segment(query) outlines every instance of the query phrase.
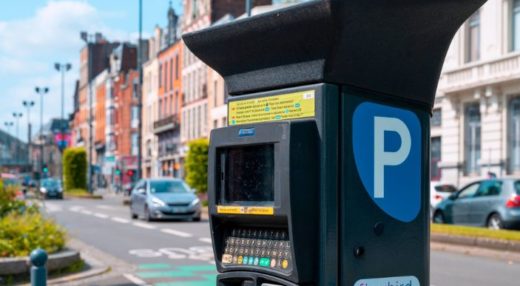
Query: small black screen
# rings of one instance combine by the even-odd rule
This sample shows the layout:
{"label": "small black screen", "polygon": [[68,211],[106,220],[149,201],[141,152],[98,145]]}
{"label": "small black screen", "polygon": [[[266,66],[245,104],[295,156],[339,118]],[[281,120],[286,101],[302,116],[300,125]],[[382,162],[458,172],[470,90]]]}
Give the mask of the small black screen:
{"label": "small black screen", "polygon": [[227,148],[223,150],[223,159],[225,166],[225,171],[222,175],[224,188],[224,198],[227,203],[236,202],[245,202],[249,201],[256,202],[270,202],[274,201],[274,144],[267,144],[265,145],[258,145]]}

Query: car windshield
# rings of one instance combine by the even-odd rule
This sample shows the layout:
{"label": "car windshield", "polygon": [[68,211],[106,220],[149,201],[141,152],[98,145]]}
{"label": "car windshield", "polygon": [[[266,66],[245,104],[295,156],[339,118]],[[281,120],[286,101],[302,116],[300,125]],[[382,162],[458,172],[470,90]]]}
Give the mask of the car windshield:
{"label": "car windshield", "polygon": [[60,185],[59,181],[55,180],[46,180],[42,181],[42,187],[49,188],[58,188]]}
{"label": "car windshield", "polygon": [[188,193],[189,189],[186,184],[180,181],[154,181],[150,182],[150,192],[153,193]]}

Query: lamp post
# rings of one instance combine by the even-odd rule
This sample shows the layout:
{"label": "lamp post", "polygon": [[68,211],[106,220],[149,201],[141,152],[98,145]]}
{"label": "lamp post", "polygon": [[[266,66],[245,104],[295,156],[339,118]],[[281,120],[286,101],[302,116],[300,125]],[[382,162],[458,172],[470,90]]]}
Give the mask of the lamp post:
{"label": "lamp post", "polygon": [[139,74],[137,94],[138,96],[138,107],[137,105],[138,113],[138,127],[137,142],[138,146],[137,155],[137,180],[141,179],[142,173],[142,112],[142,95],[143,73],[143,54],[142,31],[142,17],[143,11],[142,0],[139,0],[139,20],[138,27],[139,31],[138,54],[138,74]]}
{"label": "lamp post", "polygon": [[88,179],[87,181],[88,187],[88,191],[93,194],[93,169],[92,171],[93,155],[93,108],[92,106],[93,98],[91,82],[92,72],[92,51],[93,37],[95,40],[95,35],[89,34],[83,31],[80,34],[81,39],[86,43],[88,51],[88,58],[87,56],[88,66],[87,78],[88,88],[88,110],[89,114],[88,123],[89,129],[88,150],[88,170],[87,175]]}
{"label": "lamp post", "polygon": [[[39,136],[40,146],[40,164],[39,168],[40,178],[41,179],[42,172],[44,163],[44,145],[43,124],[43,95],[48,93],[50,88],[46,87],[35,87],[35,89],[36,93],[40,95],[40,132]],[[39,185],[41,184],[39,180]]]}
{"label": "lamp post", "polygon": [[34,106],[35,102],[33,101],[28,101],[24,100],[23,102],[23,106],[27,109],[27,114],[28,134],[28,165],[30,166],[31,170],[31,175],[34,170],[33,170],[31,154],[32,148],[31,149],[32,144],[31,139],[32,135],[30,115],[30,109]]}
{"label": "lamp post", "polygon": [[251,17],[252,1],[253,0],[245,0],[246,4],[246,12],[248,17]]}
{"label": "lamp post", "polygon": [[[11,133],[11,128],[14,124],[15,123],[6,121],[5,123],[4,121],[4,126],[6,127],[7,131],[7,133],[11,136],[12,136]],[[11,141],[9,136],[9,142]],[[9,146],[12,144],[8,144]]]}
{"label": "lamp post", "polygon": [[[66,146],[63,145],[64,140],[65,136],[65,129],[64,124],[65,120],[64,115],[64,92],[65,88],[64,85],[65,77],[65,73],[71,69],[72,65],[69,63],[55,63],[55,69],[59,72],[61,72],[61,107],[60,138],[61,138],[59,142],[58,141],[58,146],[61,153],[62,154]],[[63,181],[63,159],[60,165],[60,176]]]}
{"label": "lamp post", "polygon": [[[16,125],[16,138],[19,139],[19,121],[23,114],[18,112],[14,112],[13,115],[14,119],[15,117]],[[16,144],[15,158],[18,163],[19,163],[20,158],[19,157],[19,144]]]}

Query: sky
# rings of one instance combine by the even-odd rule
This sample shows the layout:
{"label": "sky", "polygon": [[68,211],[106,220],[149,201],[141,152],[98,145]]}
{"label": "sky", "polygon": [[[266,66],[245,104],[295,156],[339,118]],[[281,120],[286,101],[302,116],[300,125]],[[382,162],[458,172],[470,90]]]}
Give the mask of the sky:
{"label": "sky", "polygon": [[[50,90],[43,98],[43,114],[44,124],[52,118],[61,118],[61,74],[54,69],[54,62],[70,62],[73,68],[65,75],[65,114],[72,112],[74,83],[79,76],[79,53],[84,44],[80,37],[80,31],[100,32],[110,41],[136,40],[138,35],[138,0],[22,0],[18,1],[0,0],[0,129],[7,130],[4,122],[14,122],[15,126],[10,128],[11,134],[16,136],[16,122],[12,112],[20,112],[24,114],[19,123],[19,136],[23,141],[27,141],[27,111],[22,102],[30,99],[36,103],[30,113],[33,135],[40,125],[40,97],[35,91],[36,86],[48,86]],[[151,35],[156,25],[165,26],[167,22],[166,15],[170,0],[143,0],[143,37]],[[182,13],[182,0],[172,0],[172,4],[178,15]]]}

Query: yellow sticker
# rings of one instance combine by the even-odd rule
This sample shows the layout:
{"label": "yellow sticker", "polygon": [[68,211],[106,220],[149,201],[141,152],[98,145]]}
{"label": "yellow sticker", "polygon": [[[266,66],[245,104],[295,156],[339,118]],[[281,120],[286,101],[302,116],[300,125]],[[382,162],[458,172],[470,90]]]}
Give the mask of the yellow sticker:
{"label": "yellow sticker", "polygon": [[233,206],[217,206],[217,213],[222,214],[227,214],[258,215],[274,215],[274,208],[272,207],[261,207],[253,206],[255,207]]}
{"label": "yellow sticker", "polygon": [[307,90],[288,94],[269,96],[244,100],[230,101],[228,105],[228,126],[236,125],[292,119],[315,117],[315,90]]}

